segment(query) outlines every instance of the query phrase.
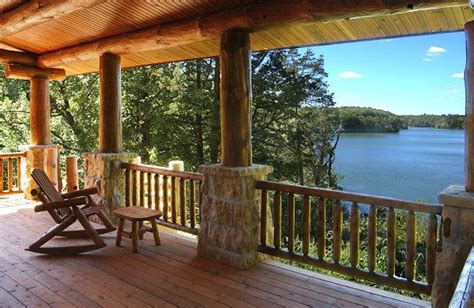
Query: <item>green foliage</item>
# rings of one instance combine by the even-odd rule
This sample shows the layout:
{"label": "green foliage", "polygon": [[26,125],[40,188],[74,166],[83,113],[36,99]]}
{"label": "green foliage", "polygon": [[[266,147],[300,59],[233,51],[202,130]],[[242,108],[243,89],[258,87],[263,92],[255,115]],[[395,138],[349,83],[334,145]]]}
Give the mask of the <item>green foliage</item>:
{"label": "green foliage", "polygon": [[434,115],[424,114],[422,115],[407,115],[401,116],[402,122],[405,127],[411,126],[412,127],[430,127],[442,129],[464,129],[464,123],[465,115],[455,115],[451,114],[443,115]]}
{"label": "green foliage", "polygon": [[390,112],[378,109],[362,107],[340,107],[335,110],[338,114],[344,130],[344,132],[353,133],[357,132],[362,133],[378,133],[399,132],[403,127],[400,117]]}

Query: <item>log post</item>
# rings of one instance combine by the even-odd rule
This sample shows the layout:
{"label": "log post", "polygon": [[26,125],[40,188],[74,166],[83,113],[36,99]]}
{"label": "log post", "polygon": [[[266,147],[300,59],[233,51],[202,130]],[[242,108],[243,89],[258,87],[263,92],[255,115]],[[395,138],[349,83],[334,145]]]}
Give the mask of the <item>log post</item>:
{"label": "log post", "polygon": [[68,156],[66,159],[66,173],[67,187],[67,191],[70,192],[75,191],[79,189],[78,169],[77,158],[74,156]]}
{"label": "log post", "polygon": [[122,135],[121,112],[121,61],[120,56],[108,53],[104,53],[100,58],[100,102],[99,125],[99,153],[118,153],[122,152]]}
{"label": "log post", "polygon": [[252,162],[251,137],[251,90],[250,67],[250,42],[248,30],[235,29],[226,32],[221,36],[220,55],[221,79],[220,89],[221,103],[221,161],[223,166],[228,167],[242,167],[251,166]]}
{"label": "log post", "polygon": [[465,109],[465,189],[470,192],[474,191],[474,20],[465,24],[466,48],[466,56],[465,79],[465,90],[466,94]]}
{"label": "log post", "polygon": [[[466,93],[465,118],[465,185],[454,185],[447,188],[438,195],[438,200],[443,206],[442,216],[443,220],[442,251],[435,256],[431,255],[431,259],[436,258],[434,281],[431,294],[433,307],[448,307],[450,301],[454,292],[467,255],[474,244],[474,133],[474,20],[465,24],[466,49],[465,86]],[[431,223],[436,223],[435,219],[430,219]]]}
{"label": "log post", "polygon": [[30,136],[32,145],[48,145],[51,143],[50,126],[50,104],[49,85],[49,81],[47,78],[39,77],[33,77],[30,83],[31,87],[30,100],[31,100],[30,107],[30,130],[31,134]]}

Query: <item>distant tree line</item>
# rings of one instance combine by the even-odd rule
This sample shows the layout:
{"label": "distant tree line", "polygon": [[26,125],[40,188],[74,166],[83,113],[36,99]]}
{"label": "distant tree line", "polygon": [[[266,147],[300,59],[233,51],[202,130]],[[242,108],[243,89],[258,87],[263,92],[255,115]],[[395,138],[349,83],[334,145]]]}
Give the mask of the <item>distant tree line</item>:
{"label": "distant tree line", "polygon": [[341,107],[335,108],[334,112],[338,115],[339,120],[343,128],[343,131],[347,133],[394,133],[398,132],[404,127],[402,121],[399,116],[390,112],[378,109],[362,107]]}
{"label": "distant tree line", "polygon": [[463,115],[450,114],[444,115],[437,115],[423,114],[421,115],[404,115],[400,117],[405,127],[430,127],[442,129],[464,129],[464,122],[465,116]]}

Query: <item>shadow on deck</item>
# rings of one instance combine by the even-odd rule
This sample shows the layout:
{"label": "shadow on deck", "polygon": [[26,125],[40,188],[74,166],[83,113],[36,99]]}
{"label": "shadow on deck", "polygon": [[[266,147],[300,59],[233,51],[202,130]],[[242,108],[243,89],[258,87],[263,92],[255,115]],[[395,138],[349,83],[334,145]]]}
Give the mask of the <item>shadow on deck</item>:
{"label": "shadow on deck", "polygon": [[140,241],[138,254],[131,253],[131,240],[123,239],[121,248],[114,245],[115,233],[104,236],[108,247],[73,257],[55,257],[36,254],[23,250],[51,226],[53,221],[46,213],[34,213],[32,208],[35,203],[28,201],[17,195],[0,198],[0,306],[69,306],[106,307],[178,306],[183,307],[198,306],[215,307],[224,306],[257,307],[280,306],[299,307],[303,306],[324,307],[409,307],[430,306],[425,302],[300,269],[269,260],[264,260],[250,270],[240,270],[196,256],[196,240],[160,227],[162,246],[154,247],[151,234],[147,234],[144,241]]}

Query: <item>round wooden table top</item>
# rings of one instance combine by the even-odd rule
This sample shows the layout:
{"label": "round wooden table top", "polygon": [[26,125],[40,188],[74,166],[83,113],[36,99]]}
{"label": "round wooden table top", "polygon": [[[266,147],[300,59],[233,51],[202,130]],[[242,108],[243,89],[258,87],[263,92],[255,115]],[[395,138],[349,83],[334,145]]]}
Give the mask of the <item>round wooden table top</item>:
{"label": "round wooden table top", "polygon": [[133,207],[128,207],[116,209],[113,213],[117,216],[125,219],[138,221],[151,219],[152,218],[157,218],[163,215],[161,211],[142,207],[132,206]]}

